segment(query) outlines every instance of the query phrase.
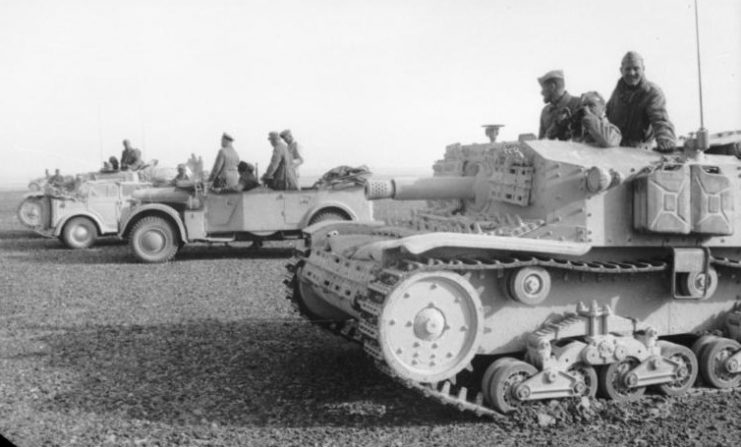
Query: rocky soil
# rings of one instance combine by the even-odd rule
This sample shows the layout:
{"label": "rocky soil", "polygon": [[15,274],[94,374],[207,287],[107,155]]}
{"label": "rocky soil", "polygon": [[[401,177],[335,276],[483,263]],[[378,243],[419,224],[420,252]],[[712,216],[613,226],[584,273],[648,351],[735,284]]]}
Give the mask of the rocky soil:
{"label": "rocky soil", "polygon": [[[0,433],[19,446],[158,446],[185,445],[272,446],[623,445],[640,446],[741,444],[741,392],[668,398],[651,394],[639,403],[622,405],[596,400],[548,402],[527,407],[510,417],[494,421],[462,413],[422,397],[378,373],[359,348],[306,323],[293,312],[283,289],[284,264],[292,252],[292,243],[275,243],[254,252],[239,246],[187,246],[172,263],[161,265],[136,264],[126,245],[112,238],[89,250],[66,250],[57,239],[46,239],[22,228],[13,215],[22,193],[1,192],[0,197]],[[381,203],[376,207],[379,217],[402,212],[397,204]]]}

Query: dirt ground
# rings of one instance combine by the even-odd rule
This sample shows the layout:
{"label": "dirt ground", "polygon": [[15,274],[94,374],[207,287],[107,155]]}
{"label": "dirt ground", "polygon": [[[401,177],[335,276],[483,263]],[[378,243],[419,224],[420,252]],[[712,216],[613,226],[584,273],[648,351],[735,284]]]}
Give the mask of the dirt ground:
{"label": "dirt ground", "polygon": [[[171,264],[151,265],[137,264],[124,243],[111,238],[88,250],[67,250],[57,239],[46,239],[23,228],[14,215],[23,193],[0,191],[0,432],[19,446],[203,446],[449,446],[610,445],[653,446],[683,445],[722,446],[741,445],[741,392],[668,398],[651,394],[639,403],[620,405],[599,400],[551,402],[530,406],[502,422],[482,419],[430,401],[381,375],[358,347],[315,328],[296,316],[284,296],[284,266],[292,251],[292,243],[275,243],[253,252],[240,247],[198,245],[185,248]],[[378,216],[405,212],[393,203],[378,203]]]}

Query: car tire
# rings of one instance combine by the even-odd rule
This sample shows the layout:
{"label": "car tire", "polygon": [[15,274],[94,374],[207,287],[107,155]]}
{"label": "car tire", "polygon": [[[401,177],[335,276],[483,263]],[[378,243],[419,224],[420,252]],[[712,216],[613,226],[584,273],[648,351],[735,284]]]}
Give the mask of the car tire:
{"label": "car tire", "polygon": [[90,219],[86,217],[74,217],[65,223],[61,235],[61,239],[65,246],[72,249],[81,249],[88,248],[94,244],[99,235],[96,224]]}
{"label": "car tire", "polygon": [[155,216],[149,216],[141,219],[134,226],[129,236],[129,243],[133,253],[140,261],[148,263],[161,263],[169,261],[175,256],[181,245],[177,232],[173,225],[169,221],[164,218]]}

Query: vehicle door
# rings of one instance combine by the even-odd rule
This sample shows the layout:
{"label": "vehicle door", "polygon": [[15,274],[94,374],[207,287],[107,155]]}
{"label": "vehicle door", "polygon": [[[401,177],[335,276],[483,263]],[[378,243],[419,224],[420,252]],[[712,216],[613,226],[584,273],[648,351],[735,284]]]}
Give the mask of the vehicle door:
{"label": "vehicle door", "polygon": [[119,185],[114,182],[90,182],[88,186],[86,206],[89,212],[97,217],[103,225],[103,233],[117,231],[119,216],[120,218],[120,208],[122,204],[122,200],[119,193],[120,189]]}
{"label": "vehicle door", "polygon": [[289,229],[285,222],[286,194],[284,191],[276,191],[265,188],[256,188],[247,192],[243,193],[244,224],[244,231],[252,233],[265,233]]}
{"label": "vehicle door", "polygon": [[215,233],[241,231],[244,225],[242,208],[242,193],[219,193],[209,192],[205,199],[206,233]]}
{"label": "vehicle door", "polygon": [[286,191],[285,196],[284,213],[286,225],[291,228],[299,228],[300,224],[311,207],[316,198],[316,191],[308,190],[301,191]]}

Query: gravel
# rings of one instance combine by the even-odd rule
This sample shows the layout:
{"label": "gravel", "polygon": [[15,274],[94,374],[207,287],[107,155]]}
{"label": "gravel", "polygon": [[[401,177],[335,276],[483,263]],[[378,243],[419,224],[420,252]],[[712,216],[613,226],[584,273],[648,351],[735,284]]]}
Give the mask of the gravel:
{"label": "gravel", "polygon": [[[23,194],[3,191],[0,195],[0,432],[19,446],[168,446],[173,445],[294,446],[601,445],[738,445],[741,441],[741,392],[673,398],[651,395],[637,403],[620,405],[600,400],[570,400],[529,405],[502,422],[482,419],[430,401],[381,375],[358,347],[311,326],[294,313],[283,292],[284,265],[292,252],[293,242],[271,243],[254,252],[241,246],[188,246],[169,264],[155,265],[136,264],[126,245],[112,238],[86,250],[67,250],[55,239],[45,239],[23,228],[13,214]],[[400,215],[410,207],[383,201],[376,205],[377,215]]]}

